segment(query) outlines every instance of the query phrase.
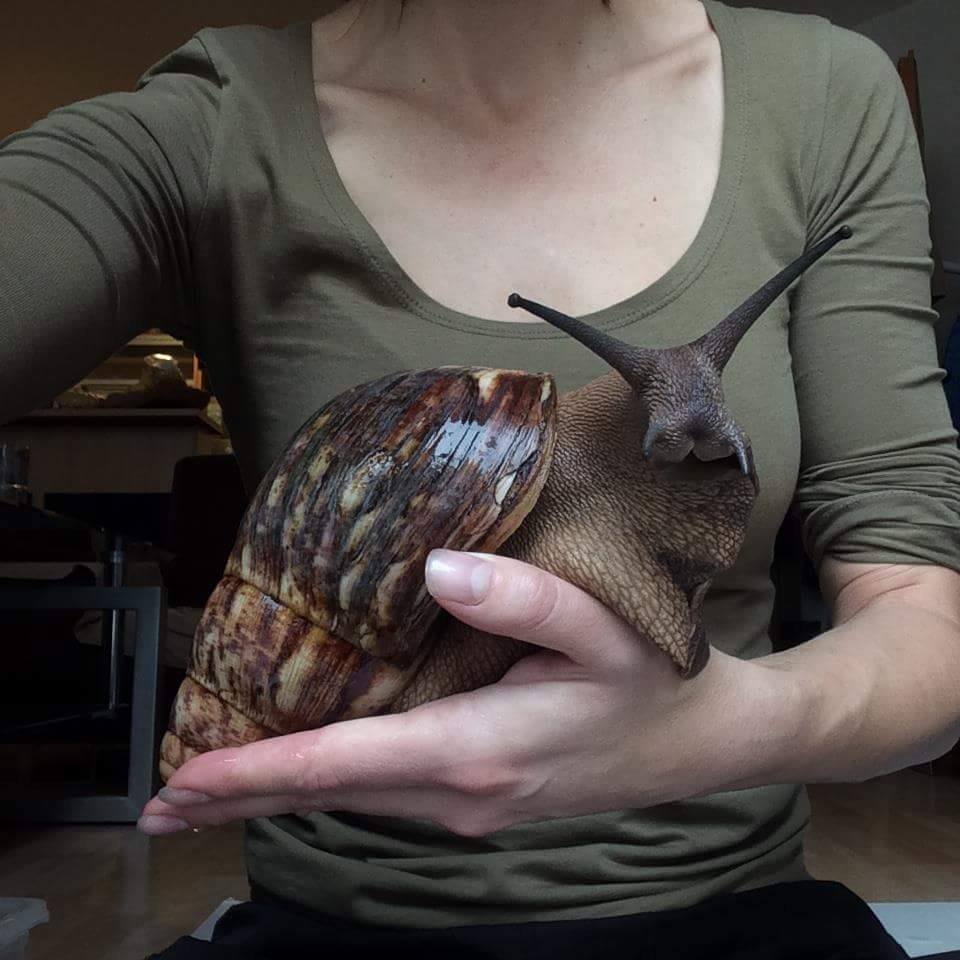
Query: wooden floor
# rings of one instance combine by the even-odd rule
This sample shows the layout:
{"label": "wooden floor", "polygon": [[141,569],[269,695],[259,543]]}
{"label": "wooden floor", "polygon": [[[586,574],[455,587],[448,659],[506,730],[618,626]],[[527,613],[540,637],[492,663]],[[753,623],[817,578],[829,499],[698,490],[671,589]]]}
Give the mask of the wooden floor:
{"label": "wooden floor", "polygon": [[960,777],[933,777],[913,771],[908,771],[862,784],[820,786],[809,788],[814,811],[814,826],[806,848],[809,870],[817,877],[841,880],[867,901],[960,901]]}
{"label": "wooden floor", "polygon": [[[190,931],[225,898],[246,896],[239,827],[149,841],[127,827],[63,827],[0,832],[0,896],[36,896],[47,900],[52,922],[33,931],[29,960],[138,960]],[[814,828],[808,845],[810,870],[818,877],[841,880],[867,900],[960,900],[960,779],[928,776],[910,771],[862,784],[813,788]]]}

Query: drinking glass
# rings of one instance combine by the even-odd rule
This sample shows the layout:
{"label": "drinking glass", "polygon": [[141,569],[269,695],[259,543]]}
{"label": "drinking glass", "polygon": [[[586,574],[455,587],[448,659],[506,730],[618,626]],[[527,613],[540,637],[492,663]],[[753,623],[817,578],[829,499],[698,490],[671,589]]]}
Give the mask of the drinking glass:
{"label": "drinking glass", "polygon": [[29,466],[30,452],[28,447],[5,442],[0,444],[0,500],[17,505],[29,505],[31,501],[28,483],[29,479]]}

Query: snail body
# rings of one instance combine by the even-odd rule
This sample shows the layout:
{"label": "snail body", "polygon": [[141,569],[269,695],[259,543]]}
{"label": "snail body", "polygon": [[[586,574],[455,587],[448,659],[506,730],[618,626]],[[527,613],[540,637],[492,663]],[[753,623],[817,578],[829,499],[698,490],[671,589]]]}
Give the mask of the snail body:
{"label": "snail body", "polygon": [[530,649],[514,640],[481,634],[443,614],[425,589],[423,570],[427,552],[436,547],[507,554],[541,567],[595,595],[671,658],[682,676],[696,675],[710,656],[701,614],[710,579],[737,559],[758,487],[749,442],[725,408],[720,383],[723,367],[752,322],[791,282],[849,231],[844,228],[807,251],[710,332],[692,344],[661,350],[631,347],[570,317],[513,295],[511,301],[570,333],[609,362],[614,371],[558,399],[551,375],[458,366],[394,374],[351,389],[332,400],[304,424],[261,482],[246,512],[228,563],[198,625],[187,677],[177,695],[160,752],[163,779],[197,753],[377,713],[408,710],[424,702],[495,682]]}

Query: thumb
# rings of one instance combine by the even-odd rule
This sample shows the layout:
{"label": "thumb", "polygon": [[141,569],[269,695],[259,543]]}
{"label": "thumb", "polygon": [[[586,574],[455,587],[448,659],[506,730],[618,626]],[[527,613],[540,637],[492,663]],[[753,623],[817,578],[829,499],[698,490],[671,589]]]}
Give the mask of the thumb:
{"label": "thumb", "polygon": [[632,628],[597,600],[581,589],[535,566],[510,558],[495,555],[436,549],[427,556],[426,587],[440,605],[464,623],[490,634],[508,637],[559,652],[585,667],[602,670],[619,670],[637,662],[641,641]]}

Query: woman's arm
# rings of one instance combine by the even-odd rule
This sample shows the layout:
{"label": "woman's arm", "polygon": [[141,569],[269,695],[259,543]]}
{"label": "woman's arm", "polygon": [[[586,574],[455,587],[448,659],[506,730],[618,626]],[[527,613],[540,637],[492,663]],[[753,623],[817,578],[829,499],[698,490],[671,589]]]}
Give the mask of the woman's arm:
{"label": "woman's arm", "polygon": [[867,778],[940,757],[960,739],[960,573],[934,566],[851,563],[827,559],[820,570],[823,589],[834,610],[835,627],[803,646],[757,661],[782,675],[782,681],[796,686],[795,744],[778,779],[788,782],[847,781]]}
{"label": "woman's arm", "polygon": [[0,423],[22,414],[76,382],[113,352],[147,327],[158,326],[185,337],[191,325],[191,244],[203,205],[207,171],[216,131],[220,94],[218,77],[200,42],[195,39],[155,68],[136,93],[112,94],[59,109],[37,124],[0,142]]}
{"label": "woman's arm", "polygon": [[797,738],[778,779],[805,781],[862,779],[939,756],[960,737],[960,456],[945,400],[932,327],[937,318],[930,306],[929,210],[917,140],[902,84],[887,56],[861,36],[833,30],[831,97],[826,106],[823,142],[809,190],[808,215],[814,236],[846,221],[854,227],[853,239],[802,280],[795,290],[791,340],[802,440],[802,467],[797,494],[806,549],[818,567],[824,594],[833,609],[835,626],[812,642],[764,661],[796,684]]}

